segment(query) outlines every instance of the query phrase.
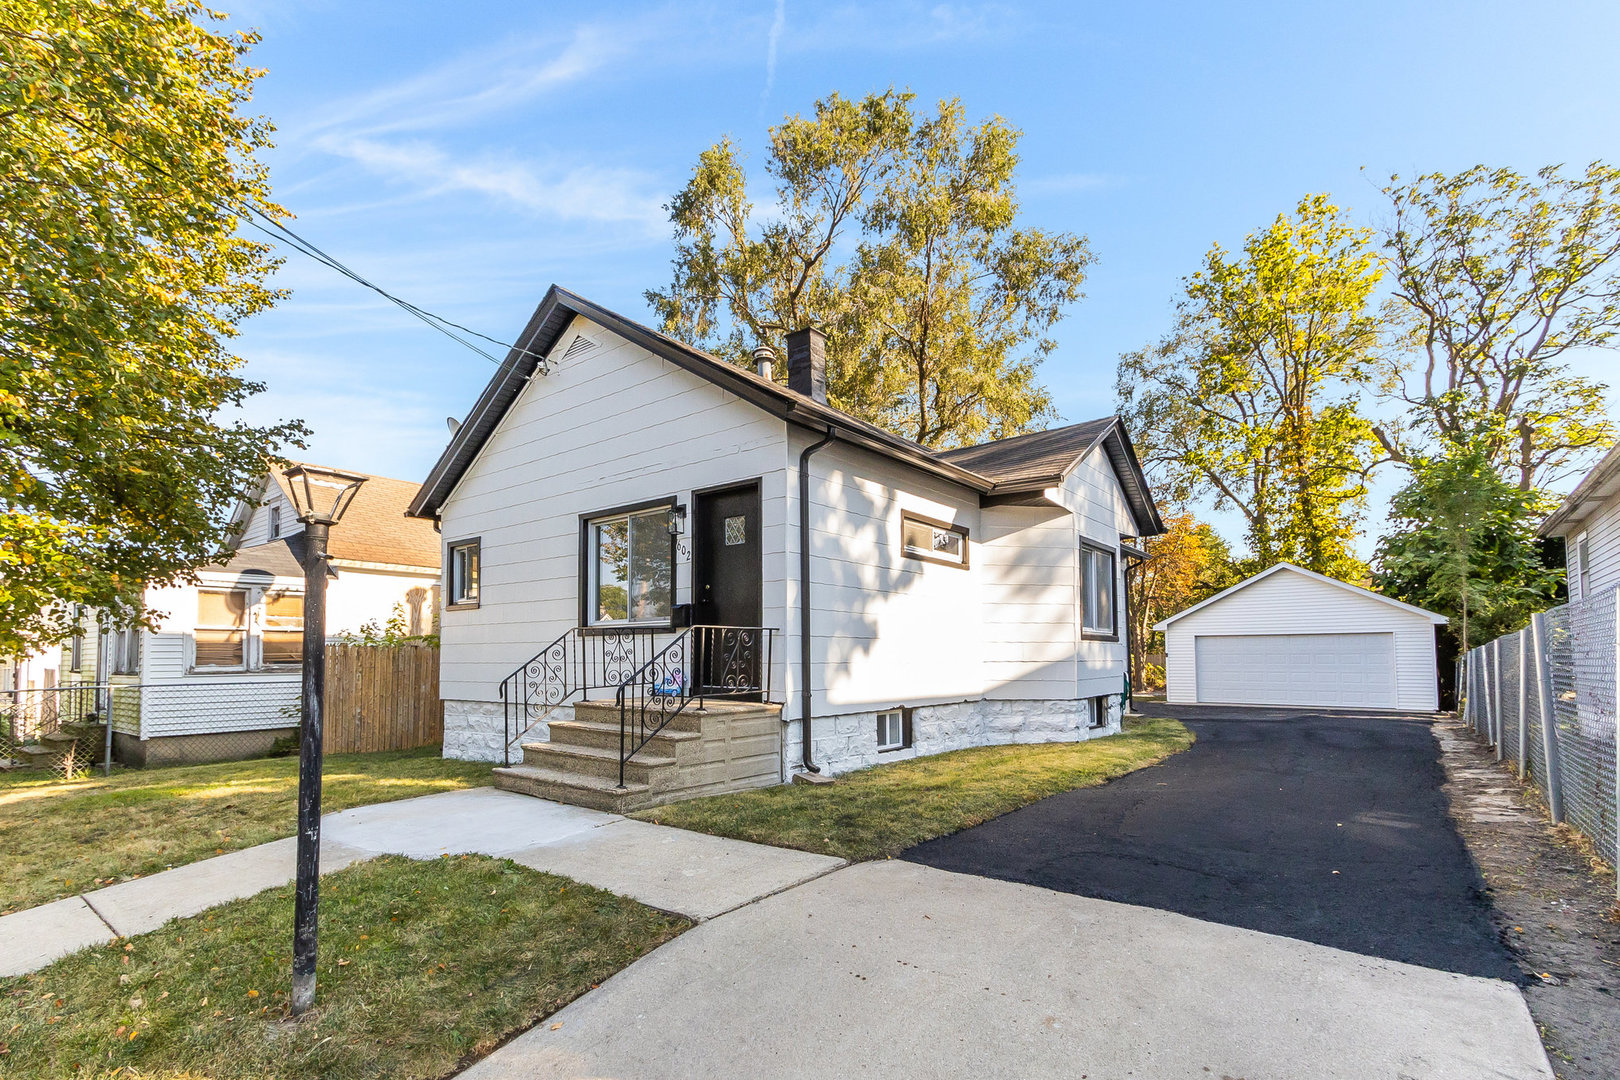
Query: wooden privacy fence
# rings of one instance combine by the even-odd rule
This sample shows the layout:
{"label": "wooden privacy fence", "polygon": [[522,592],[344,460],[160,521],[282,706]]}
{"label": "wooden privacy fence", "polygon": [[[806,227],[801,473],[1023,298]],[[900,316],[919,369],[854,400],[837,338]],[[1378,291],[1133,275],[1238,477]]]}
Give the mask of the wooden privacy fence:
{"label": "wooden privacy fence", "polygon": [[443,736],[443,714],[439,691],[439,648],[424,644],[386,645],[335,645],[327,645],[323,748],[326,753],[366,752],[409,749],[440,742]]}

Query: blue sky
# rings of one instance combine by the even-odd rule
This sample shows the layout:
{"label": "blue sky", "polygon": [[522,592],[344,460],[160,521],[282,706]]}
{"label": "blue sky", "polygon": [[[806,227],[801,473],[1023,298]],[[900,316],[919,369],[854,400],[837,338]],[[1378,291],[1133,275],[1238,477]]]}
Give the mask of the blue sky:
{"label": "blue sky", "polygon": [[[1454,171],[1481,162],[1525,169],[1616,157],[1620,99],[1611,50],[1620,33],[1620,7],[1611,3],[1093,4],[821,4],[771,0],[732,4],[516,4],[253,0],[234,8],[233,24],[260,28],[258,108],[279,126],[269,158],[276,193],[301,233],[408,300],[502,340],[511,340],[552,281],[633,317],[647,317],[642,291],[668,282],[671,241],[661,205],[683,182],[700,151],[729,133],[758,169],[766,127],[834,89],[850,97],[894,85],[928,100],[959,96],[971,118],[999,114],[1023,130],[1020,190],[1025,223],[1087,234],[1098,257],[1082,300],[1056,330],[1060,348],[1042,370],[1064,420],[1110,413],[1116,358],[1165,332],[1180,282],[1215,241],[1230,247],[1311,192],[1326,191],[1370,225],[1380,220],[1380,186],[1391,172]],[[401,478],[422,478],[447,439],[444,417],[465,413],[493,367],[321,266],[291,253],[277,279],[291,297],[246,325],[236,347],[268,389],[248,407],[254,418],[303,417],[314,430],[307,458]],[[1378,485],[1368,531],[1376,531],[1393,472]],[[1612,353],[1580,361],[1594,375],[1614,364]]]}

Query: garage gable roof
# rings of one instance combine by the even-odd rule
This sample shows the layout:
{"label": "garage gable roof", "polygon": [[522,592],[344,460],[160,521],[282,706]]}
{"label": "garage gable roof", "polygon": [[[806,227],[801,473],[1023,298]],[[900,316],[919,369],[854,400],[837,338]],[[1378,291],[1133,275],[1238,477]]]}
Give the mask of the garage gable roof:
{"label": "garage gable roof", "polygon": [[1280,562],[1154,625],[1153,629],[1162,631],[1175,621],[1216,603],[1280,572],[1288,571],[1335,587],[1355,595],[1373,599],[1407,613],[1423,616],[1436,625],[1445,625],[1449,621],[1447,617],[1391,598],[1378,593],[1307,569],[1288,562]]}

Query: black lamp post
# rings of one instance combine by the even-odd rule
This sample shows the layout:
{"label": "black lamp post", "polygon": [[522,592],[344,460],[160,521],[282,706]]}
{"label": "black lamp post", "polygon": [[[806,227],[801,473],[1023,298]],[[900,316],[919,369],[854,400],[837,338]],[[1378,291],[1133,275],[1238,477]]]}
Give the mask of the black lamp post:
{"label": "black lamp post", "polygon": [[325,665],[325,598],[327,571],[327,544],[330,527],[341,519],[365,478],[359,475],[297,464],[284,471],[300,523],[304,524],[305,548],[303,566],[305,571],[296,880],[291,1007],[294,1016],[307,1011],[314,1002],[318,937],[319,842],[321,809],[322,723]]}

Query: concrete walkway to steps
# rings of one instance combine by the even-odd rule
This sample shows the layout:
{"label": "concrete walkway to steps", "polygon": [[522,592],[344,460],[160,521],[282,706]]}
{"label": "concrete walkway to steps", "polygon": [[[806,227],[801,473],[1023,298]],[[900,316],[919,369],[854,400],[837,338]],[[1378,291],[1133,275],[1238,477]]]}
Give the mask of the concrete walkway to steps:
{"label": "concrete walkway to steps", "polygon": [[[479,853],[507,858],[539,870],[558,873],[696,920],[705,920],[845,865],[841,859],[709,836],[482,787],[372,805],[323,816],[321,870],[326,873],[384,853],[429,860],[444,854]],[[289,838],[231,853],[0,917],[0,978],[25,973],[87,946],[152,930],[168,921],[293,880],[296,842]]]}
{"label": "concrete walkway to steps", "polygon": [[1552,1072],[1521,993],[1506,981],[1444,972],[1170,913],[890,860],[845,868],[697,927],[641,959],[461,1074],[461,1080],[736,1078],[839,1078],[856,1076],[1191,1080],[1552,1080]]}

